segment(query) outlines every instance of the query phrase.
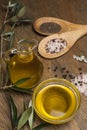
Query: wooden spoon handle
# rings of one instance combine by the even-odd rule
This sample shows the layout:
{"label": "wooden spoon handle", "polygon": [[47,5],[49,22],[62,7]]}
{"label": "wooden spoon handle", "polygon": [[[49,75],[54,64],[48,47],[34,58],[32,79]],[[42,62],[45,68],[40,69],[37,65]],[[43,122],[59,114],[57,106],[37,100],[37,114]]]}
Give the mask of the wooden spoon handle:
{"label": "wooden spoon handle", "polygon": [[73,45],[78,39],[86,34],[87,34],[87,25],[83,26],[85,27],[81,27],[78,29],[71,31],[60,34],[60,36],[66,39],[66,40],[70,40],[70,44],[72,41]]}
{"label": "wooden spoon handle", "polygon": [[76,41],[81,37],[85,35],[86,33],[87,35],[87,25],[86,25],[82,27],[81,27],[75,31],[74,30],[73,39],[75,36],[76,40]]}

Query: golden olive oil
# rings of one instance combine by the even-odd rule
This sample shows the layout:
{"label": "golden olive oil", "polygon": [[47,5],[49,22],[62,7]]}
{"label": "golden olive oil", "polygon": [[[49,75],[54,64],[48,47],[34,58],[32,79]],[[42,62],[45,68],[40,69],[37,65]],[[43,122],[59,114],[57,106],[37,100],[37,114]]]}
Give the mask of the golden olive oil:
{"label": "golden olive oil", "polygon": [[76,103],[76,98],[73,92],[67,87],[62,85],[52,84],[53,85],[49,85],[40,90],[38,94],[36,95],[36,99],[35,103],[36,103],[35,105],[41,116],[42,114],[43,118],[48,119],[55,120],[64,119],[70,116],[71,116],[75,109],[76,105],[77,101]]}
{"label": "golden olive oil", "polygon": [[14,83],[19,80],[25,78],[30,78],[30,79],[19,85],[18,86],[18,87],[26,89],[34,87],[41,77],[43,68],[42,64],[36,56],[36,55],[32,53],[28,54],[23,52],[23,54],[21,53],[13,55],[10,60],[9,65],[10,78],[12,82],[13,83]]}

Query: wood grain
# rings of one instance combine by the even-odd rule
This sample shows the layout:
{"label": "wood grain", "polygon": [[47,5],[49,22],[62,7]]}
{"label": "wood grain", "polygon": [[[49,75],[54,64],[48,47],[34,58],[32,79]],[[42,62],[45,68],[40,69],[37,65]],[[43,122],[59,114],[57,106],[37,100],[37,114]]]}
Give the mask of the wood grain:
{"label": "wood grain", "polygon": [[[21,0],[25,5],[27,9],[26,16],[24,17],[32,18],[35,20],[41,17],[54,17],[66,20],[74,23],[81,24],[87,24],[87,0],[83,1],[83,0],[45,0],[47,1],[40,0],[34,1],[36,0]],[[43,58],[38,54],[37,49],[35,52],[40,60],[42,61],[44,68],[43,76],[42,77],[41,81],[45,80],[46,79],[54,77],[58,77],[63,78],[63,73],[61,72],[61,68],[65,67],[69,72],[69,73],[73,73],[74,75],[78,75],[79,73],[79,68],[82,68],[82,72],[86,72],[87,74],[87,64],[82,62],[77,61],[73,59],[73,54],[80,55],[85,55],[87,58],[87,35],[77,41],[75,45],[64,55],[58,58],[50,60]],[[31,97],[31,95],[27,94],[23,94],[16,92],[13,91],[9,92],[5,91],[1,91],[0,94],[0,130],[12,130],[11,116],[10,112],[10,108],[8,98],[9,95],[12,95],[13,98],[18,110],[18,114],[22,113],[24,109],[24,107],[23,103],[28,104],[29,101]],[[50,126],[46,128],[43,129],[46,130],[87,130],[87,99],[83,94],[81,97],[81,105],[79,110],[74,119],[69,122],[65,124],[59,125]],[[32,24],[29,25],[24,25],[18,26],[15,28],[16,38],[17,40],[24,39],[30,39],[34,38],[38,40],[39,43],[45,36],[43,36],[35,32],[32,27]],[[0,30],[2,25],[2,24],[5,14],[1,8],[0,7]],[[39,125],[42,120],[36,116],[36,120],[34,124],[34,126]],[[21,130],[29,130],[29,128],[27,125]],[[7,2],[6,0],[2,1],[0,0],[0,4],[2,5],[3,3]],[[58,68],[55,72],[55,67],[59,67]],[[16,43],[16,41],[14,44],[15,47]],[[69,80],[70,80],[68,76],[67,78]]]}

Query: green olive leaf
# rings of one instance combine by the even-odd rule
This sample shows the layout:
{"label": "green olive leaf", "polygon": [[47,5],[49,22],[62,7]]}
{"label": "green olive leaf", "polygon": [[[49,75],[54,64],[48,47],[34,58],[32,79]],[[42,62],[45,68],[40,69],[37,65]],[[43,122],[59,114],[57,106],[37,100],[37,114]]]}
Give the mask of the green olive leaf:
{"label": "green olive leaf", "polygon": [[17,86],[13,86],[9,89],[11,89],[15,91],[26,93],[32,93],[34,91],[30,89],[26,89],[15,87]]}
{"label": "green olive leaf", "polygon": [[33,19],[21,19],[17,22],[20,23],[29,23],[33,21]]}
{"label": "green olive leaf", "polygon": [[16,105],[15,105],[13,100],[11,96],[10,97],[9,99],[10,101],[11,115],[12,121],[13,126],[15,126],[17,122],[17,110]]}
{"label": "green olive leaf", "polygon": [[11,3],[13,4],[9,4],[9,5],[5,7],[10,8],[16,7],[18,3]]}
{"label": "green olive leaf", "polygon": [[[14,24],[15,26],[18,26],[22,24],[31,24],[33,22],[33,19],[19,19],[18,17],[16,20],[11,20],[9,21],[9,25],[12,26],[12,31],[14,29]],[[17,20],[17,21],[16,21]]]}
{"label": "green olive leaf", "polygon": [[19,85],[25,82],[31,78],[29,77],[25,78],[23,78],[19,80],[14,83],[15,86]]}
{"label": "green olive leaf", "polygon": [[20,18],[24,15],[26,11],[26,7],[24,5],[19,11],[17,15],[18,18]]}
{"label": "green olive leaf", "polygon": [[43,123],[33,128],[32,130],[40,130],[45,127],[52,125],[52,124],[47,123]]}
{"label": "green olive leaf", "polygon": [[33,19],[20,19],[19,22],[26,22],[27,23],[33,21]]}
{"label": "green olive leaf", "polygon": [[32,111],[32,107],[29,108],[23,112],[22,116],[20,117],[18,125],[17,130],[20,130],[26,123],[27,122],[30,115]]}
{"label": "green olive leaf", "polygon": [[32,110],[30,115],[28,119],[28,123],[30,127],[31,130],[32,130],[33,126],[34,114],[34,109],[32,104],[32,100],[30,100],[28,108],[29,106],[29,108],[32,107]]}
{"label": "green olive leaf", "polygon": [[18,88],[17,86],[25,82],[30,79],[32,78],[28,77],[27,78],[23,78],[17,81],[12,85],[11,89],[12,89],[16,91],[28,93],[32,93],[34,91],[30,89],[28,89]]}
{"label": "green olive leaf", "polygon": [[11,16],[10,21],[15,23],[19,21],[19,19],[16,15],[12,17]]}

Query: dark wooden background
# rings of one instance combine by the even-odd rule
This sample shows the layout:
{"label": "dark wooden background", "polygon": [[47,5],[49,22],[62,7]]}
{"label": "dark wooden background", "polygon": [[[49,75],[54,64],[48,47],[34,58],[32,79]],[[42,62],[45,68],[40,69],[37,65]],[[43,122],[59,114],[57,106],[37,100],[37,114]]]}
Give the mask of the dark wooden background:
{"label": "dark wooden background", "polygon": [[[81,24],[87,24],[87,0],[21,0],[21,2],[23,2],[27,8],[27,11],[25,16],[29,18],[33,18],[35,20],[43,16],[60,18],[74,23]],[[71,50],[64,55],[58,58],[50,60],[48,60],[39,56],[37,51],[36,49],[36,53],[38,57],[42,62],[44,67],[44,70],[43,75],[41,81],[42,81],[49,78],[56,77],[62,78],[61,68],[65,67],[69,72],[75,74],[73,75],[78,75],[79,73],[79,68],[82,68],[82,72],[86,72],[87,74],[87,64],[82,62],[77,61],[73,59],[73,54],[78,55],[85,55],[87,58],[87,35],[79,39],[76,43],[71,49]],[[0,130],[12,130],[11,116],[9,103],[8,96],[9,95],[11,95],[17,107],[18,111],[18,115],[21,114],[24,110],[24,103],[27,105],[31,97],[31,95],[12,91],[13,92],[4,91],[0,91]],[[87,97],[83,95],[81,95],[81,105],[79,110],[76,116],[69,122],[61,125],[57,125],[51,126],[44,128],[44,130],[87,130]],[[16,27],[15,29],[16,37],[17,40],[24,39],[30,39],[34,38],[38,40],[39,43],[45,36],[43,36],[35,32],[32,27],[32,24],[29,25]],[[0,29],[2,25],[2,24],[5,14],[0,7]],[[34,124],[34,126],[36,126],[42,122],[41,119],[39,119],[36,115],[36,120]],[[8,2],[5,0],[0,0],[0,5],[5,4]],[[29,130],[29,128],[27,125],[22,129],[25,130]],[[54,71],[55,67],[58,67],[57,71]]]}

